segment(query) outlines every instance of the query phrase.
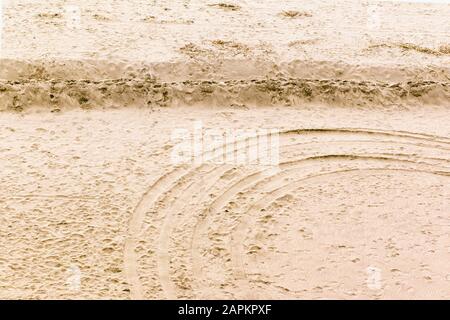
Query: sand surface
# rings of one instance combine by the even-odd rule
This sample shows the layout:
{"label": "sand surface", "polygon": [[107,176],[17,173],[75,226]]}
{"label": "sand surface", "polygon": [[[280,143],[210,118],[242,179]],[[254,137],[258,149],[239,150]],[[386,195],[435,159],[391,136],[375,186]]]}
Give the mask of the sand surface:
{"label": "sand surface", "polygon": [[[417,299],[450,298],[450,83],[450,4],[359,1],[187,1],[43,1],[3,0],[0,80],[0,299],[305,299]],[[180,131],[192,136],[200,131],[203,141],[192,161],[175,162],[180,141],[174,138]],[[263,164],[248,157],[251,146],[267,140],[269,132],[276,132],[276,163]],[[236,138],[205,142],[207,133],[234,133]]]}

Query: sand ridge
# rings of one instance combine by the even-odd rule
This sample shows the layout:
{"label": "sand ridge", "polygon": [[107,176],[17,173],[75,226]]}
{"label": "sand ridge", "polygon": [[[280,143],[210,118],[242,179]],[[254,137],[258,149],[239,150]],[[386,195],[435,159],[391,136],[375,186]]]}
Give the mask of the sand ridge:
{"label": "sand ridge", "polygon": [[153,79],[141,80],[127,79],[96,81],[85,80],[47,81],[17,81],[0,84],[2,109],[21,112],[30,109],[42,109],[58,113],[62,108],[100,108],[138,106],[152,107],[197,106],[235,106],[243,108],[251,106],[287,106],[310,103],[320,103],[324,104],[366,106],[372,108],[395,105],[399,106],[423,104],[423,106],[443,104],[450,100],[450,82],[421,81],[393,84],[364,81],[297,79],[296,79],[272,79],[227,81],[186,81],[178,83],[161,83]]}

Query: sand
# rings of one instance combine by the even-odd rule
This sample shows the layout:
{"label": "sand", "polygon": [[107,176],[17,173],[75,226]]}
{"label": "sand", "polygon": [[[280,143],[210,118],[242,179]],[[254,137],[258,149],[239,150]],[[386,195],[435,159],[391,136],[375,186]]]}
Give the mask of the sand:
{"label": "sand", "polygon": [[[0,59],[0,199],[0,299],[447,299],[450,295],[450,169],[450,46],[449,4],[361,1],[162,1],[36,1],[4,0]],[[203,142],[188,161],[177,162],[180,133],[200,133]],[[251,146],[268,140],[275,157],[268,164],[248,157]],[[207,142],[208,133],[230,133],[233,138]]]}

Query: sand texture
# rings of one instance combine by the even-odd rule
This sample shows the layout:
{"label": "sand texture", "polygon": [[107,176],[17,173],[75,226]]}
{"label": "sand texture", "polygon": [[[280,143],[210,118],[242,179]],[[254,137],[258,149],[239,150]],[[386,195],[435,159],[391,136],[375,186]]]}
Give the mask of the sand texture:
{"label": "sand texture", "polygon": [[[74,2],[61,0],[43,1],[11,0],[3,2],[0,70],[0,299],[448,299],[450,295],[450,44],[450,4],[361,1],[192,1],[95,0]],[[180,129],[194,137],[199,131],[203,142],[189,161],[178,163],[173,159],[180,142],[173,138]],[[276,132],[276,164],[260,163],[249,156],[252,147],[270,139],[273,151],[272,132]],[[236,134],[234,139],[206,141],[207,132]]]}

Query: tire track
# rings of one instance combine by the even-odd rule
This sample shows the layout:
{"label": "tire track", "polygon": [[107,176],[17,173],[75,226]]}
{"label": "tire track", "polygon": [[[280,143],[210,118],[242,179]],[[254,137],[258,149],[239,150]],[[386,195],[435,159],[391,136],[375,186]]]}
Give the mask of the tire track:
{"label": "tire track", "polygon": [[[184,167],[177,168],[159,178],[146,192],[142,197],[134,211],[132,216],[129,221],[128,236],[125,241],[124,250],[124,268],[127,279],[131,287],[130,292],[131,299],[136,300],[144,299],[144,293],[138,273],[138,257],[135,250],[137,243],[137,237],[141,231],[146,212],[155,202],[182,179],[203,165],[198,165],[189,171]],[[204,153],[207,154],[212,154],[221,148],[223,151],[223,146],[215,147]],[[243,141],[248,141],[253,138],[247,138]]]}
{"label": "tire track", "polygon": [[[261,195],[262,199],[266,199],[267,194],[265,190],[270,191],[269,187],[263,189],[262,185],[267,184],[271,186],[288,177],[293,177],[296,172],[303,173],[302,169],[306,166],[305,162],[310,162],[314,165],[319,160],[329,160],[333,159],[338,160],[337,164],[339,164],[344,160],[353,161],[358,158],[366,160],[375,159],[386,161],[402,161],[416,166],[417,162],[405,160],[410,157],[405,155],[404,159],[400,160],[394,157],[388,158],[386,154],[384,157],[378,156],[336,155],[326,155],[294,160],[280,164],[280,171],[270,176],[258,172],[246,177],[242,178],[225,191],[211,203],[210,208],[207,210],[208,214],[197,226],[193,236],[192,255],[193,273],[200,275],[202,274],[200,265],[196,262],[201,260],[199,250],[193,250],[201,241],[198,234],[204,233],[209,224],[213,224],[210,219],[236,197],[238,193],[243,193],[249,196],[252,189],[258,190]],[[434,168],[431,164],[421,163],[424,165]],[[314,167],[312,172],[319,170]]]}
{"label": "tire track", "polygon": [[206,191],[210,189],[222,176],[234,168],[227,166],[221,166],[207,173],[204,180],[203,178],[196,181],[192,181],[184,191],[181,197],[174,197],[176,199],[166,212],[164,221],[161,230],[158,243],[159,244],[156,250],[158,270],[161,285],[165,294],[167,299],[177,299],[177,291],[174,283],[170,279],[169,239],[175,224],[173,221],[175,215],[182,212],[187,212],[182,210],[189,199],[200,190],[203,190],[203,197],[206,196]]}
{"label": "tire track", "polygon": [[[138,257],[135,251],[138,237],[141,231],[143,222],[147,211],[162,196],[178,184],[178,181],[187,175],[194,173],[200,166],[196,166],[177,168],[161,177],[152,185],[142,197],[131,218],[129,224],[129,235],[125,243],[124,254],[124,263],[126,276],[131,286],[131,298],[136,299],[140,299],[144,298],[143,288],[138,275]],[[400,131],[399,133],[394,131],[350,128],[341,128],[339,129],[303,129],[287,130],[280,133],[280,138],[284,139],[293,136],[305,136],[310,134],[319,135],[335,134],[340,135],[363,135],[383,137],[394,137],[414,141],[403,143],[419,147],[424,147],[423,143],[419,144],[413,142],[417,140],[428,143],[431,142],[436,143],[429,148],[439,148],[445,150],[450,141],[449,139],[432,135]],[[173,287],[165,281],[168,280],[167,272],[170,261],[168,256],[163,253],[168,248],[168,244],[170,233],[169,222],[164,222],[163,232],[159,239],[163,241],[163,250],[159,249],[159,256],[164,262],[160,264],[167,266],[159,270],[163,275],[165,286],[170,295],[173,296],[174,292]],[[265,135],[261,135],[234,141],[224,145],[215,147],[205,152],[204,155],[213,154],[219,150],[227,150],[230,145],[236,145],[237,142],[241,141],[249,142]],[[215,157],[223,156],[225,153],[223,152]],[[233,148],[231,152],[236,152],[237,148]]]}

